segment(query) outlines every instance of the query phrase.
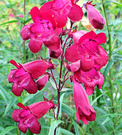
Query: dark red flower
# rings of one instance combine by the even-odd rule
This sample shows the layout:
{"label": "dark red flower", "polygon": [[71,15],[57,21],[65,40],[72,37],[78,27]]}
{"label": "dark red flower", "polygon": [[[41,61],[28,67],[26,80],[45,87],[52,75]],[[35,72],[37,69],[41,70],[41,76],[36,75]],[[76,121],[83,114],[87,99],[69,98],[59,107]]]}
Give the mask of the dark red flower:
{"label": "dark red flower", "polygon": [[90,22],[92,26],[96,29],[103,29],[104,26],[106,22],[105,21],[105,20],[97,10],[97,9],[94,8],[94,5],[91,4],[92,0],[91,2],[87,2],[85,5],[87,11],[87,15]]}
{"label": "dark red flower", "polygon": [[30,39],[29,46],[30,50],[34,53],[36,53],[41,49],[43,42],[46,47],[47,47],[51,50],[55,50],[59,49],[60,45],[60,40],[57,34],[58,32],[59,34],[59,28],[57,31],[56,27],[56,23],[53,17],[49,13],[45,12],[42,13],[37,7],[33,7],[30,12],[32,19],[34,23],[26,25],[22,28],[21,32],[21,36],[23,40],[27,40]]}
{"label": "dark red flower", "polygon": [[79,120],[83,121],[83,122],[86,126],[88,123],[88,121],[94,121],[96,118],[96,113],[90,104],[87,96],[85,91],[81,85],[82,84],[78,83],[73,77],[73,90],[74,100],[77,112],[76,110],[76,117],[79,122]]}
{"label": "dark red flower", "polygon": [[57,25],[57,27],[61,28],[65,26],[67,21],[67,17],[73,21],[80,21],[78,20],[82,19],[83,13],[82,8],[76,4],[75,5],[75,1],[73,0],[52,0],[54,1],[46,2],[40,9],[41,12],[48,12],[53,16],[56,21]]}
{"label": "dark red flower", "polygon": [[19,125],[18,126],[20,131],[23,131],[21,132],[26,133],[27,129],[29,129],[32,133],[37,134],[39,134],[41,129],[41,127],[38,121],[37,120],[41,118],[44,115],[52,108],[54,107],[54,104],[51,102],[41,101],[43,102],[38,102],[31,105],[25,107],[23,104],[20,103],[16,104],[21,108],[23,109],[15,109],[12,114],[12,117],[15,122],[19,122]]}
{"label": "dark red flower", "polygon": [[102,43],[105,43],[106,41],[106,37],[104,33],[102,33],[96,34],[96,33],[92,31],[90,32],[89,32],[80,37],[80,38],[77,43],[76,43],[71,46],[66,50],[65,55],[66,60],[71,62],[75,62],[79,60],[80,60],[80,67],[83,71],[87,71],[92,69],[94,67],[100,67],[105,66],[108,60],[108,56],[105,50],[100,46],[98,46]]}
{"label": "dark red flower", "polygon": [[8,77],[8,79],[9,83],[13,83],[12,87],[12,91],[14,95],[19,96],[21,96],[21,94],[24,88],[28,93],[32,94],[36,93],[38,89],[37,85],[34,80],[35,79],[42,75],[43,74],[44,74],[47,69],[51,67],[50,63],[46,62],[42,60],[38,60],[30,62],[27,63],[22,65],[20,64],[16,65],[18,64],[13,60],[12,60],[9,62],[18,68],[16,69],[12,69],[9,74]]}

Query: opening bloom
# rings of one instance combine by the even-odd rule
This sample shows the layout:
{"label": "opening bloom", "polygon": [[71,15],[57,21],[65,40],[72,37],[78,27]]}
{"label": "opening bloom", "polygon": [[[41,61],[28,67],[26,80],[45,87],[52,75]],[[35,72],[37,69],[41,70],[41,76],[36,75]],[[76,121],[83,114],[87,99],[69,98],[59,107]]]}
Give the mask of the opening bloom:
{"label": "opening bloom", "polygon": [[21,132],[26,133],[27,129],[29,129],[32,133],[37,134],[39,134],[41,129],[41,127],[38,121],[37,120],[41,118],[44,115],[52,108],[54,107],[54,104],[51,102],[41,101],[43,102],[38,102],[31,105],[25,107],[23,104],[19,103],[16,105],[18,106],[23,109],[15,109],[12,114],[12,117],[15,122],[19,122],[18,126],[20,131],[23,131]]}
{"label": "opening bloom", "polygon": [[[33,7],[30,12],[32,19],[34,23],[26,25],[22,28],[21,32],[21,36],[23,40],[26,40],[30,39],[29,46],[30,50],[34,53],[35,53],[39,52],[41,48],[43,43],[47,47],[51,50],[55,50],[59,49],[60,45],[60,40],[56,32],[57,28],[56,30],[56,23],[53,17],[49,13],[45,12],[42,13],[37,7]],[[59,31],[58,29],[57,33]]]}
{"label": "opening bloom", "polygon": [[87,2],[85,5],[87,11],[87,15],[90,22],[92,26],[96,29],[103,29],[104,26],[106,22],[105,21],[105,20],[97,10],[97,9],[94,8],[94,5],[91,4],[92,0],[91,2]]}
{"label": "opening bloom", "polygon": [[57,26],[57,27],[61,28],[65,26],[67,21],[67,17],[73,21],[78,21],[82,19],[83,13],[82,8],[76,4],[75,5],[75,0],[52,0],[54,1],[46,2],[40,9],[41,12],[47,12],[51,14],[54,18],[56,20]]}
{"label": "opening bloom", "polygon": [[78,83],[74,78],[72,79],[73,83],[73,90],[74,100],[77,112],[76,110],[76,117],[79,122],[79,120],[83,121],[83,122],[86,126],[88,123],[88,121],[94,121],[96,118],[96,113],[92,106],[90,104],[87,96],[85,91],[81,85],[82,84]]}
{"label": "opening bloom", "polygon": [[13,60],[11,60],[10,63],[14,65],[14,66],[18,68],[16,69],[12,69],[9,74],[8,77],[8,79],[9,83],[13,83],[12,87],[12,91],[14,95],[19,96],[21,96],[21,94],[24,88],[28,93],[32,94],[36,93],[38,89],[38,84],[33,80],[35,79],[42,75],[43,74],[44,74],[47,69],[51,67],[51,64],[42,60],[38,60],[26,63],[22,65],[20,63],[18,64]]}
{"label": "opening bloom", "polygon": [[103,33],[96,34],[94,31],[90,31],[92,32],[89,32],[80,37],[80,38],[77,43],[76,43],[71,46],[66,50],[65,55],[66,60],[71,62],[75,62],[79,60],[80,60],[80,67],[83,71],[87,71],[92,69],[92,68],[96,66],[96,67],[98,66],[100,67],[105,66],[108,60],[108,55],[104,49],[100,46],[98,46],[102,43],[105,43],[106,41],[106,35]]}

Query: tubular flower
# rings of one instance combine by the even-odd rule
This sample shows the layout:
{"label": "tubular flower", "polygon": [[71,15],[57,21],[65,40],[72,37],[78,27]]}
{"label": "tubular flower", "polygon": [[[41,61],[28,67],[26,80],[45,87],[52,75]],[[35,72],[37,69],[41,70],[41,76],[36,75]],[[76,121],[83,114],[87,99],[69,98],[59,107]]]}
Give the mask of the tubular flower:
{"label": "tubular flower", "polygon": [[75,106],[77,111],[76,112],[76,117],[79,122],[79,120],[83,121],[83,122],[86,126],[88,123],[88,121],[94,121],[96,118],[96,113],[90,104],[87,96],[85,91],[81,85],[82,84],[78,83],[73,77],[73,91]]}
{"label": "tubular flower", "polygon": [[38,102],[31,105],[25,107],[23,104],[19,103],[16,105],[18,106],[23,109],[15,109],[12,114],[12,117],[15,122],[19,122],[18,126],[20,131],[23,131],[21,132],[26,133],[27,129],[29,129],[32,133],[37,134],[39,134],[41,129],[41,127],[38,121],[37,120],[41,118],[44,115],[52,108],[54,107],[54,104],[51,102],[41,101],[43,102]]}
{"label": "tubular flower", "polygon": [[66,50],[65,55],[66,60],[71,62],[75,62],[79,60],[80,60],[80,66],[81,70],[86,71],[90,70],[94,67],[100,67],[105,66],[108,60],[108,56],[105,50],[100,46],[98,46],[102,43],[105,43],[106,41],[106,37],[104,33],[102,33],[96,34],[96,33],[92,31],[90,32],[89,32],[80,37],[80,38],[77,43],[76,43],[71,46]]}
{"label": "tubular flower", "polygon": [[104,77],[100,72],[95,70],[95,68],[94,68],[89,71],[85,72],[82,70],[78,70],[78,71],[74,73],[74,77],[81,83],[83,83],[86,90],[86,93],[89,95],[91,95],[94,91],[96,84],[99,90],[100,89],[101,89],[104,82]]}
{"label": "tubular flower", "polygon": [[57,34],[56,35],[56,30],[58,34],[59,29],[58,28],[58,32],[56,28],[56,23],[54,19],[49,13],[45,12],[41,13],[39,9],[37,7],[33,7],[30,12],[32,19],[34,23],[26,25],[22,28],[21,32],[21,36],[23,40],[27,40],[30,39],[29,46],[30,50],[34,53],[35,53],[39,52],[41,48],[43,43],[44,43],[45,46],[52,50],[55,50],[59,49],[60,45],[60,40]]}
{"label": "tubular flower", "polygon": [[96,29],[103,29],[104,26],[106,22],[105,21],[105,20],[101,15],[94,7],[95,6],[91,4],[92,0],[91,2],[87,2],[85,5],[87,12],[88,18],[92,26]]}
{"label": "tubular flower", "polygon": [[46,2],[40,9],[41,12],[45,12],[45,11],[50,13],[54,18],[56,20],[57,26],[57,27],[61,28],[65,26],[67,21],[67,17],[73,21],[78,21],[82,19],[83,13],[82,8],[76,4],[75,5],[75,1],[73,0],[52,0],[54,1]]}
{"label": "tubular flower", "polygon": [[50,66],[49,63],[46,62],[42,60],[38,60],[26,63],[26,64],[21,65],[20,63],[18,64],[13,60],[11,60],[10,63],[14,65],[14,66],[18,68],[16,69],[12,69],[9,74],[8,77],[8,79],[9,83],[13,83],[12,87],[12,91],[14,95],[19,96],[21,96],[21,94],[24,88],[28,93],[32,94],[36,93],[38,89],[36,88],[38,87],[34,80],[35,79],[42,75],[43,74],[44,74],[47,69],[51,67]]}

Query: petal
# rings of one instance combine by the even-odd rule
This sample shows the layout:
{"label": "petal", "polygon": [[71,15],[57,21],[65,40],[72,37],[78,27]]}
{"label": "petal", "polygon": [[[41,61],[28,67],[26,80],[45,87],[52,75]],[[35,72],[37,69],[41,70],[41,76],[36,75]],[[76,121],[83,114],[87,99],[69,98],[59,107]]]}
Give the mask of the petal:
{"label": "petal", "polygon": [[47,74],[37,80],[36,82],[38,89],[39,90],[43,89],[47,82],[49,78],[49,75]]}
{"label": "petal", "polygon": [[21,109],[15,109],[12,114],[12,117],[15,122],[19,122],[21,120],[20,115],[23,110]]}
{"label": "petal", "polygon": [[95,111],[90,113],[92,114],[88,116],[85,117],[89,120],[87,121],[94,121],[96,118],[96,112]]}
{"label": "petal", "polygon": [[89,32],[85,34],[79,39],[79,43],[80,43],[86,39],[93,39],[96,35],[97,34],[93,31],[92,31],[90,32]]}
{"label": "petal", "polygon": [[94,90],[94,87],[96,86],[91,86],[89,87],[88,85],[84,85],[86,90],[87,95],[89,95],[89,96],[93,94]]}
{"label": "petal", "polygon": [[88,124],[88,120],[84,117],[86,116],[80,116],[80,120],[86,125]]}
{"label": "petal", "polygon": [[30,12],[30,14],[34,23],[39,22],[39,19],[41,19],[41,13],[39,9],[35,6],[35,7],[32,8]]}
{"label": "petal", "polygon": [[42,75],[43,73],[44,75],[44,73],[47,69],[49,65],[49,63],[42,60],[37,60],[33,61],[26,63],[22,65],[25,70],[31,74],[33,79],[35,79]]}
{"label": "petal", "polygon": [[80,60],[79,60],[75,62],[74,61],[71,65],[70,63],[70,68],[73,73],[79,70],[80,68]]}
{"label": "petal", "polygon": [[80,118],[79,113],[77,108],[76,113],[76,117],[79,122]]}
{"label": "petal", "polygon": [[35,94],[37,91],[37,85],[36,84],[29,74],[27,74],[24,76],[23,77],[21,84],[24,89],[29,93],[31,94]]}
{"label": "petal", "polygon": [[37,38],[33,37],[32,37],[29,43],[29,48],[31,52],[36,53],[40,51],[43,43],[43,41]]}
{"label": "petal", "polygon": [[24,133],[26,133],[27,129],[27,125],[23,123],[25,122],[22,120],[21,120],[18,125],[20,131]]}
{"label": "petal", "polygon": [[105,66],[107,64],[108,60],[108,55],[104,49],[100,46],[98,46],[98,49],[99,53],[95,58],[95,64],[97,64],[99,66]]}
{"label": "petal", "polygon": [[41,118],[41,117],[47,113],[48,110],[49,112],[50,107],[48,103],[49,102],[41,101],[43,102],[38,102],[28,106],[29,107],[32,114],[36,116],[37,119]]}
{"label": "petal", "polygon": [[82,19],[83,15],[83,13],[82,8],[74,3],[72,6],[71,10],[68,15],[69,18],[73,21],[78,21]]}
{"label": "petal", "polygon": [[33,121],[31,125],[30,123],[29,129],[32,133],[37,134],[39,134],[41,130],[41,127],[39,123],[36,119],[37,118],[33,119]]}
{"label": "petal", "polygon": [[82,56],[81,61],[81,68],[83,71],[87,71],[91,70],[94,66],[94,57],[88,58],[86,58]]}
{"label": "petal", "polygon": [[23,90],[22,86],[18,83],[20,82],[14,82],[12,86],[12,91],[15,96],[21,96],[21,94]]}
{"label": "petal", "polygon": [[54,51],[53,49],[53,51],[49,49],[49,56],[53,58],[58,58],[61,54],[62,50],[61,49],[61,44],[59,49]]}
{"label": "petal", "polygon": [[55,34],[51,35],[50,34],[50,38],[49,36],[45,42],[44,40],[44,45],[49,48],[49,49],[54,51],[59,49],[60,47],[60,41],[59,37]]}
{"label": "petal", "polygon": [[30,29],[33,24],[29,24],[24,26],[22,27],[24,28],[22,28],[20,33],[23,40],[27,40],[30,39],[31,34]]}
{"label": "petal", "polygon": [[99,71],[98,74],[100,78],[98,81],[98,89],[101,89],[104,82],[104,77]]}
{"label": "petal", "polygon": [[65,54],[65,58],[66,60],[71,62],[75,62],[81,59],[81,56],[78,52],[78,44],[74,44],[71,46],[67,49],[66,48]]}
{"label": "petal", "polygon": [[78,43],[78,42],[81,37],[82,36],[88,32],[84,30],[80,30],[82,31],[78,31],[73,33],[72,32],[73,38],[74,43]]}
{"label": "petal", "polygon": [[11,83],[15,80],[14,79],[13,77],[17,69],[13,69],[9,72],[8,79],[9,83]]}
{"label": "petal", "polygon": [[101,32],[102,33],[100,33],[95,36],[95,42],[96,40],[98,44],[101,44],[106,42],[106,35],[105,34]]}

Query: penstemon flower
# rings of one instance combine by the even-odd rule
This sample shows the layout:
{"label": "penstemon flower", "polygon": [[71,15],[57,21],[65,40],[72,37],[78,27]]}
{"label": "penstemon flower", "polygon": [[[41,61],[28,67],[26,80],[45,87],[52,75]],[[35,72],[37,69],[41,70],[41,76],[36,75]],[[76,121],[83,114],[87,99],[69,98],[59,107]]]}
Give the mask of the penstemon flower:
{"label": "penstemon flower", "polygon": [[85,91],[81,85],[82,84],[78,83],[74,78],[72,79],[73,83],[73,90],[74,100],[77,112],[76,110],[76,117],[79,122],[79,120],[83,121],[83,122],[86,126],[88,123],[88,121],[94,121],[96,117],[96,113],[90,104],[87,96]]}
{"label": "penstemon flower", "polygon": [[80,60],[80,67],[83,71],[87,71],[92,69],[94,67],[98,65],[99,66],[105,66],[108,60],[108,56],[105,50],[100,46],[98,46],[102,43],[105,43],[106,41],[106,37],[104,33],[102,33],[96,34],[96,33],[92,31],[90,32],[89,32],[80,37],[80,38],[77,43],[76,43],[72,45],[66,50],[65,55],[66,60],[71,62],[75,62],[79,60]]}
{"label": "penstemon flower", "polygon": [[[50,78],[52,82],[51,83],[57,92],[57,100],[58,106],[55,105],[51,99],[50,101],[44,97],[44,101],[35,103],[26,107],[20,103],[16,104],[23,109],[15,109],[12,114],[13,120],[19,123],[18,126],[20,131],[24,132],[25,134],[28,128],[33,134],[39,134],[41,129],[38,119],[45,115],[52,108],[55,121],[59,120],[59,114],[61,113],[60,94],[62,89],[65,85],[65,83],[69,78],[73,83],[73,93],[76,110],[76,117],[79,122],[81,120],[86,126],[88,123],[88,121],[94,121],[96,118],[96,113],[92,106],[91,106],[87,96],[93,94],[96,85],[100,90],[104,82],[104,77],[99,71],[102,67],[106,65],[108,61],[108,54],[100,45],[106,42],[106,35],[102,32],[97,34],[93,31],[88,32],[85,30],[81,30],[77,31],[77,25],[76,21],[80,21],[83,16],[83,12],[81,7],[75,3],[79,0],[54,0],[44,3],[41,8],[33,7],[30,12],[33,23],[25,25],[21,30],[21,36],[23,40],[29,40],[29,48],[32,53],[37,53],[41,50],[43,43],[48,49],[48,56],[46,55],[47,59],[43,59],[40,55],[41,60],[37,60],[33,61],[23,64],[18,64],[13,60],[9,61],[17,68],[11,70],[8,76],[9,83],[13,83],[12,87],[12,91],[15,96],[20,96],[24,89],[30,94],[35,94],[39,90],[43,89]],[[88,18],[91,24],[96,29],[103,29],[105,22],[104,18],[100,14],[94,7],[90,2],[86,2],[88,3],[83,4],[87,11]],[[66,25],[67,21],[69,21],[70,25],[68,28]],[[57,126],[54,130],[54,135],[56,135]],[[59,69],[55,72],[53,70],[57,68]],[[59,70],[59,76],[56,75]],[[54,124],[61,123],[59,121]],[[53,110],[57,107],[56,111]],[[53,132],[51,128],[52,135]],[[55,62],[56,64],[51,63]]]}
{"label": "penstemon flower", "polygon": [[56,23],[52,16],[49,13],[45,12],[41,13],[39,9],[37,7],[33,7],[30,12],[32,19],[34,23],[26,25],[22,28],[21,32],[21,36],[23,40],[27,40],[30,39],[29,46],[30,50],[34,53],[35,53],[39,52],[41,48],[43,43],[45,43],[43,44],[51,50],[55,50],[54,51],[60,48],[60,40],[57,34],[57,33],[59,30],[57,31],[56,27]]}
{"label": "penstemon flower", "polygon": [[19,96],[21,96],[21,94],[24,88],[28,93],[33,94],[35,94],[37,91],[39,87],[39,90],[42,90],[40,89],[41,87],[44,88],[41,86],[41,82],[43,86],[46,84],[47,80],[46,78],[46,81],[40,79],[35,82],[34,79],[38,78],[39,77],[44,74],[46,70],[52,66],[51,64],[42,60],[38,60],[34,61],[21,65],[20,62],[17,66],[17,63],[13,60],[12,60],[9,62],[18,68],[16,69],[12,69],[9,74],[8,77],[8,79],[9,83],[13,83],[12,87],[12,91],[14,95]]}
{"label": "penstemon flower", "polygon": [[17,106],[18,106],[23,109],[15,109],[12,114],[12,117],[15,122],[19,122],[18,126],[20,131],[24,132],[22,133],[26,133],[27,129],[29,129],[32,133],[39,134],[41,129],[41,127],[38,121],[37,120],[41,118],[43,116],[51,109],[55,108],[55,103],[54,105],[52,101],[41,101],[43,102],[38,102],[25,107],[22,103],[18,103]]}
{"label": "penstemon flower", "polygon": [[51,14],[54,18],[56,20],[57,26],[57,27],[61,28],[65,26],[67,21],[67,17],[69,17],[69,19],[73,21],[77,21],[81,20],[83,16],[83,12],[81,7],[76,4],[75,5],[75,0],[52,0],[54,1],[46,2],[40,9],[41,12],[47,12]]}

